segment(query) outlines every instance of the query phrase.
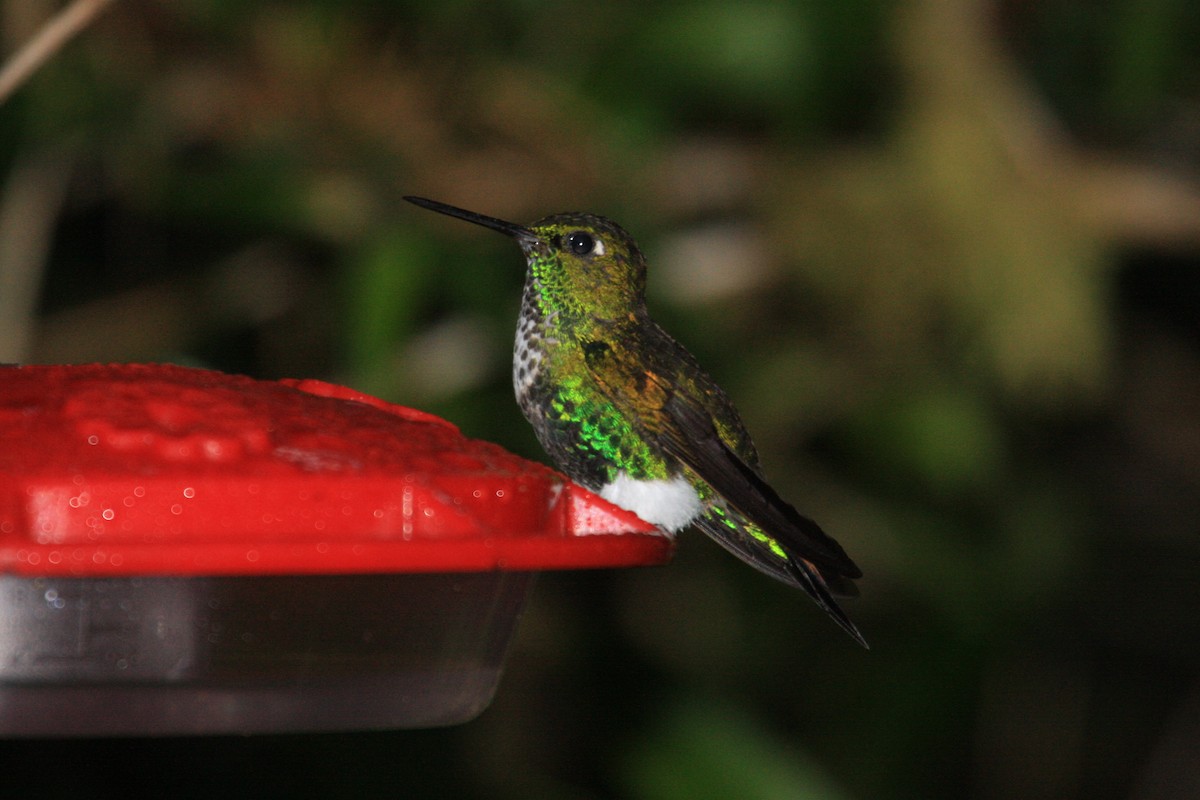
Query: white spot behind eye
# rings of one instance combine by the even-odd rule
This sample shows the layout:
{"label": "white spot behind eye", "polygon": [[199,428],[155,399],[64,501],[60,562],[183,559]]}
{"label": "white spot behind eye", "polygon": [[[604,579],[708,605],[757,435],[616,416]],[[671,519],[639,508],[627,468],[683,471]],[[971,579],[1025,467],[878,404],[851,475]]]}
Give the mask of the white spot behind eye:
{"label": "white spot behind eye", "polygon": [[602,256],[606,254],[606,249],[602,239],[598,238],[594,238],[593,254],[596,256]]}

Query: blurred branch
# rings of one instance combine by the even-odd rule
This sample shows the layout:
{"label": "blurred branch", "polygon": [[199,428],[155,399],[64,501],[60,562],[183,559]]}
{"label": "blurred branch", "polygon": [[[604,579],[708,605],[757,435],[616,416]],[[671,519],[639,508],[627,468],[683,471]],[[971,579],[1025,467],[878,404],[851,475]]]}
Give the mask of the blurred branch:
{"label": "blurred branch", "polygon": [[[910,76],[910,100],[927,122],[937,126],[972,126],[979,142],[993,143],[992,166],[1005,159],[1012,175],[1031,190],[1054,196],[1061,209],[1100,239],[1110,242],[1166,247],[1194,247],[1200,244],[1200,184],[1122,155],[1092,152],[1074,142],[1026,75],[1022,73],[994,29],[994,4],[985,0],[962,0],[949,4],[935,0],[924,0],[911,4],[903,15],[898,44]],[[936,132],[925,130],[928,139],[937,142]]]}
{"label": "blurred branch", "polygon": [[895,121],[883,146],[860,147],[773,163],[761,182],[772,202],[772,241],[856,323],[855,359],[877,374],[918,355],[944,353],[986,370],[1006,395],[1041,404],[1075,403],[1098,394],[1110,375],[1112,334],[1109,283],[1121,248],[1131,245],[1183,249],[1200,245],[1200,184],[1138,162],[1133,156],[1095,152],[1072,138],[996,33],[993,5],[985,0],[912,0],[897,12],[891,34],[901,83]]}
{"label": "blurred branch", "polygon": [[62,48],[64,44],[86,27],[94,18],[110,4],[113,0],[75,0],[46,23],[41,30],[9,59],[0,70],[0,104],[4,103],[13,92],[18,88],[38,69]]}
{"label": "blurred branch", "polygon": [[168,354],[180,351],[203,333],[200,320],[203,295],[194,280],[175,279],[100,298],[82,305],[62,310],[43,319],[36,329],[28,359],[32,363],[84,363],[94,361],[150,361],[168,358]]}
{"label": "blurred branch", "polygon": [[51,234],[64,199],[71,170],[71,159],[58,154],[29,157],[18,161],[11,171],[0,198],[0,362],[20,362],[28,358],[39,288],[51,244]]}

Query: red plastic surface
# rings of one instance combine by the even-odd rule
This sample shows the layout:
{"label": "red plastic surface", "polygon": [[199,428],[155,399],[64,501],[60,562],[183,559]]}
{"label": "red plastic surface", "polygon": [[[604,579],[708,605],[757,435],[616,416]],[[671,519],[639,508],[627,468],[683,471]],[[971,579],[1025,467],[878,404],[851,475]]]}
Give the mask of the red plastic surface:
{"label": "red plastic surface", "polygon": [[464,438],[454,426],[436,417],[319,381],[270,382],[167,364],[0,367],[0,573],[34,576],[203,575],[476,571],[628,566],[666,562],[673,542],[648,524],[541,465],[521,459],[492,444]]}

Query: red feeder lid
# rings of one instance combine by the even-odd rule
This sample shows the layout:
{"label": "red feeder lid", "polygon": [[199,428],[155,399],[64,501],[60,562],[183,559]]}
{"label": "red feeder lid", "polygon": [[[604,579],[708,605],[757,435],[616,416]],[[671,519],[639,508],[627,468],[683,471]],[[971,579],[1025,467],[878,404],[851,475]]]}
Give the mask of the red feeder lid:
{"label": "red feeder lid", "polygon": [[671,557],[672,540],[650,525],[543,466],[514,456],[493,444],[464,438],[454,426],[433,416],[315,380],[270,382],[168,364],[0,367],[0,572],[28,576],[232,575],[528,570],[627,566],[663,563]]}

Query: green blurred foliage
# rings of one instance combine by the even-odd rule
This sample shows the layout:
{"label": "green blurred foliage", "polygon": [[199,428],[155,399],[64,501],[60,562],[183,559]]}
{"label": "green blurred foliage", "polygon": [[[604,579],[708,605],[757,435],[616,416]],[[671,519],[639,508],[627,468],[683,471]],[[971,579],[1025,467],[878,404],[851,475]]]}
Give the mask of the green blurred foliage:
{"label": "green blurred foliage", "polygon": [[846,796],[805,753],[789,750],[758,721],[742,719],[739,713],[709,699],[696,697],[688,707],[665,710],[659,723],[647,736],[647,741],[633,743],[627,771],[631,794],[651,800],[719,800],[736,797],[752,800],[838,800]]}
{"label": "green blurred foliage", "polygon": [[[1186,0],[1027,3],[935,2],[576,3],[200,3],[120,2],[25,85],[0,112],[0,231],[42,222],[55,232],[47,247],[0,246],[0,270],[39,287],[31,321],[13,335],[0,324],[0,361],[162,360],[267,376],[321,377],[424,408],[533,459],[541,456],[511,397],[508,362],[524,265],[511,241],[404,205],[401,194],[421,194],[519,222],[576,208],[613,216],[649,253],[651,309],[736,398],[777,488],[842,542],[864,570],[863,597],[848,606],[874,648],[859,653],[803,599],[686,534],[672,567],[615,574],[553,574],[542,579],[493,709],[459,730],[147,743],[0,744],[44,794],[113,794],[135,759],[140,780],[174,796],[210,796],[221,782],[314,798],[389,793],[467,797],[1162,798],[1195,796],[1200,772],[1180,755],[1200,745],[1196,497],[1200,496],[1199,153],[1200,13]],[[47,10],[27,0],[9,0],[3,22],[6,53],[26,39]],[[82,762],[72,774],[38,773],[66,752]],[[0,298],[0,318],[24,319],[14,295]]]}

